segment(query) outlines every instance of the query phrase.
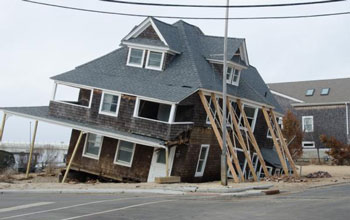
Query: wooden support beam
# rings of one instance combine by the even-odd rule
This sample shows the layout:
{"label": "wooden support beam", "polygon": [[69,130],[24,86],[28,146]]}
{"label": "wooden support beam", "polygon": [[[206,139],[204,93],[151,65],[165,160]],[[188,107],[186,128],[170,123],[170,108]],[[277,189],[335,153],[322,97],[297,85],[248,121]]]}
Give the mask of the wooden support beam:
{"label": "wooden support beam", "polygon": [[[199,95],[204,108],[208,116],[212,127],[215,135],[218,141],[219,145],[222,150],[223,147],[223,141],[219,131],[217,127],[214,119],[210,110],[208,106],[209,106],[208,102],[205,97],[202,91],[198,91],[198,93]],[[234,168],[232,164],[232,161],[228,154],[227,157],[227,162],[229,169],[231,172],[235,183],[239,183],[239,179]]]}
{"label": "wooden support beam", "polygon": [[262,110],[267,124],[271,135],[279,158],[281,162],[282,167],[285,173],[285,175],[288,175],[289,173],[288,169],[287,164],[282,154],[282,152],[279,144],[276,137],[275,132],[273,129],[271,124],[269,115],[265,108],[266,107],[262,107]]}
{"label": "wooden support beam", "polygon": [[240,110],[242,118],[243,118],[245,127],[247,128],[248,134],[250,138],[252,144],[258,157],[260,163],[262,167],[266,177],[270,177],[270,175],[267,169],[266,164],[259,147],[253,132],[250,125],[243,107],[241,102],[238,98],[237,103],[237,104]]}
{"label": "wooden support beam", "polygon": [[258,181],[258,178],[256,174],[255,169],[251,160],[251,157],[249,152],[248,154],[248,150],[243,137],[240,129],[235,115],[231,104],[229,98],[227,98],[228,113],[230,114],[232,122],[235,132],[236,132],[238,141],[243,150],[243,152],[247,160],[248,166],[253,176],[254,181]]}
{"label": "wooden support beam", "polygon": [[7,115],[8,114],[4,113],[3,116],[1,127],[0,132],[0,141],[1,143],[2,139],[4,131],[6,121]]}
{"label": "wooden support beam", "polygon": [[293,175],[296,177],[298,177],[299,176],[294,162],[289,150],[288,145],[287,145],[283,136],[283,134],[277,121],[273,109],[270,109],[270,114],[273,119],[273,121],[275,125],[277,132],[277,134],[283,148],[288,159],[288,161],[291,166],[293,171]]}
{"label": "wooden support beam", "polygon": [[68,174],[73,161],[76,154],[78,148],[80,144],[82,137],[84,133],[85,132],[81,131],[78,139],[75,146],[72,154],[68,165],[65,172],[64,176],[62,180],[62,183],[64,183],[66,179]]}
{"label": "wooden support beam", "polygon": [[[235,165],[236,169],[241,177],[242,182],[246,181],[245,180],[244,175],[241,168],[239,161],[239,160],[233,146],[230,135],[229,134],[226,129],[226,138],[228,146],[228,148],[230,152]],[[223,117],[219,107],[218,107],[219,105],[216,99],[216,97],[214,93],[211,93],[211,96],[212,102],[214,105],[215,110],[218,116],[220,124],[221,127],[223,123]]]}
{"label": "wooden support beam", "polygon": [[165,155],[166,159],[165,157],[166,167],[166,177],[169,177],[169,149],[167,146],[165,149]]}
{"label": "wooden support beam", "polygon": [[35,122],[33,135],[32,137],[32,141],[30,147],[30,151],[27,163],[26,178],[30,177],[29,176],[30,168],[31,166],[32,156],[34,148],[34,147],[36,136],[38,124],[38,121],[36,120]]}

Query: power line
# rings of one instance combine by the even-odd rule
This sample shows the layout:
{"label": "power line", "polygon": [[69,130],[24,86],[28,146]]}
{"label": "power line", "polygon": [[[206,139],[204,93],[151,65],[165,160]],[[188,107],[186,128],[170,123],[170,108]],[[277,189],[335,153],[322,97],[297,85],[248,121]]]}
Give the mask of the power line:
{"label": "power line", "polygon": [[317,1],[307,2],[289,3],[279,4],[249,5],[231,5],[227,6],[223,5],[198,5],[178,4],[168,4],[156,3],[136,2],[127,1],[115,0],[99,0],[102,1],[120,4],[137,5],[147,6],[168,7],[181,7],[202,8],[249,8],[253,8],[274,7],[285,7],[296,6],[309,5],[324,4],[340,2],[347,1],[345,0],[335,0]]}
{"label": "power line", "polygon": [[[223,17],[196,17],[176,16],[172,16],[150,15],[140,14],[126,13],[116,12],[97,10],[66,6],[62,5],[52,4],[34,1],[28,0],[22,0],[22,1],[35,4],[53,7],[72,10],[88,12],[95,13],[124,16],[137,17],[151,17],[167,19],[175,19],[208,20],[225,20],[225,18]],[[327,17],[332,16],[349,15],[350,11],[344,11],[346,12],[326,13],[321,14],[303,15],[281,16],[273,16],[251,17],[231,17],[227,19],[231,20],[261,20],[284,19],[295,19],[306,18]]]}

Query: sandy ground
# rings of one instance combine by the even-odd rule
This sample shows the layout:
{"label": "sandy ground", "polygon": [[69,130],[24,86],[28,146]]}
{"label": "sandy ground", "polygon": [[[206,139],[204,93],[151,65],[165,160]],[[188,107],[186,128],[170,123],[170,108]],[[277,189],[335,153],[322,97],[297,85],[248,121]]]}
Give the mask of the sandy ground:
{"label": "sandy ground", "polygon": [[[9,182],[4,182],[0,180],[0,189],[14,189],[12,190],[21,189],[91,189],[89,188],[98,189],[176,189],[180,189],[186,187],[197,187],[202,189],[213,188],[223,188],[219,181],[203,183],[190,183],[168,184],[142,183],[79,183],[73,182],[62,184],[58,182],[58,176],[46,176],[43,174],[31,174],[31,179],[26,179],[24,174],[11,175],[13,179]],[[284,182],[283,180],[252,182],[248,182],[236,184],[229,180],[229,188],[241,188],[251,186],[255,186],[271,184],[273,185],[272,189],[280,189],[278,190],[293,192],[302,191],[308,188],[341,183],[350,183],[350,166],[339,166],[317,165],[310,165],[301,167],[301,181],[299,180],[288,182]],[[333,176],[330,178],[319,178],[311,179],[305,178],[305,175],[319,171],[324,171],[328,172]]]}

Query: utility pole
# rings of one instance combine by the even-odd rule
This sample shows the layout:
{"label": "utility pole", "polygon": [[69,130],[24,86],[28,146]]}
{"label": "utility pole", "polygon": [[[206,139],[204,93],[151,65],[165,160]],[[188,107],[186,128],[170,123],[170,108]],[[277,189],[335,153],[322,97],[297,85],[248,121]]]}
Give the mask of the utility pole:
{"label": "utility pole", "polygon": [[226,133],[227,128],[226,125],[226,120],[227,108],[226,104],[227,92],[227,85],[226,81],[227,75],[227,44],[228,30],[229,4],[229,0],[227,0],[225,18],[225,28],[224,43],[223,74],[223,104],[222,109],[223,107],[222,133],[223,147],[222,151],[221,160],[221,184],[225,186],[227,185],[227,152]]}

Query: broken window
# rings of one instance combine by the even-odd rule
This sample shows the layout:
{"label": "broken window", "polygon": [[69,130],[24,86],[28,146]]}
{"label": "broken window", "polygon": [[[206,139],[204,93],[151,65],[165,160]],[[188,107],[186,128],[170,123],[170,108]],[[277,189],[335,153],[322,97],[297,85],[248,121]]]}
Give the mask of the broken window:
{"label": "broken window", "polygon": [[313,116],[303,116],[302,119],[302,127],[304,132],[313,132],[314,129],[313,126],[314,128],[313,123]]}
{"label": "broken window", "polygon": [[[254,130],[257,116],[258,108],[257,108],[243,104],[243,108],[247,118],[249,124],[252,130],[253,132]],[[241,128],[245,128],[247,126],[244,126],[244,120],[241,114],[239,124]]]}
{"label": "broken window", "polygon": [[130,47],[129,52],[128,63],[126,64],[133,66],[141,67],[143,66],[143,62],[144,54],[145,51],[141,49],[131,48]]}
{"label": "broken window", "polygon": [[100,154],[101,148],[103,142],[103,138],[101,135],[91,134],[93,133],[88,133],[87,135],[83,153],[83,156],[92,158],[97,159],[98,159]]}
{"label": "broken window", "polygon": [[142,100],[140,100],[138,112],[138,116],[141,117],[156,120],[166,122],[170,121],[169,120],[171,108],[171,105]]}
{"label": "broken window", "polygon": [[135,143],[119,140],[117,148],[117,150],[115,158],[115,163],[121,165],[131,167],[136,144]]}
{"label": "broken window", "polygon": [[198,177],[203,176],[207,160],[209,149],[209,145],[201,145],[201,147],[198,161],[196,170],[195,177]]}
{"label": "broken window", "polygon": [[85,89],[61,84],[56,84],[54,92],[53,100],[55,101],[62,102],[70,104],[88,107],[90,107],[92,92],[93,91],[89,89]]}
{"label": "broken window", "polygon": [[120,95],[113,94],[103,93],[101,101],[100,112],[101,113],[110,115],[117,116],[118,112],[119,103],[120,99]]}
{"label": "broken window", "polygon": [[175,122],[191,122],[193,119],[194,106],[192,105],[178,105],[176,109]]}

